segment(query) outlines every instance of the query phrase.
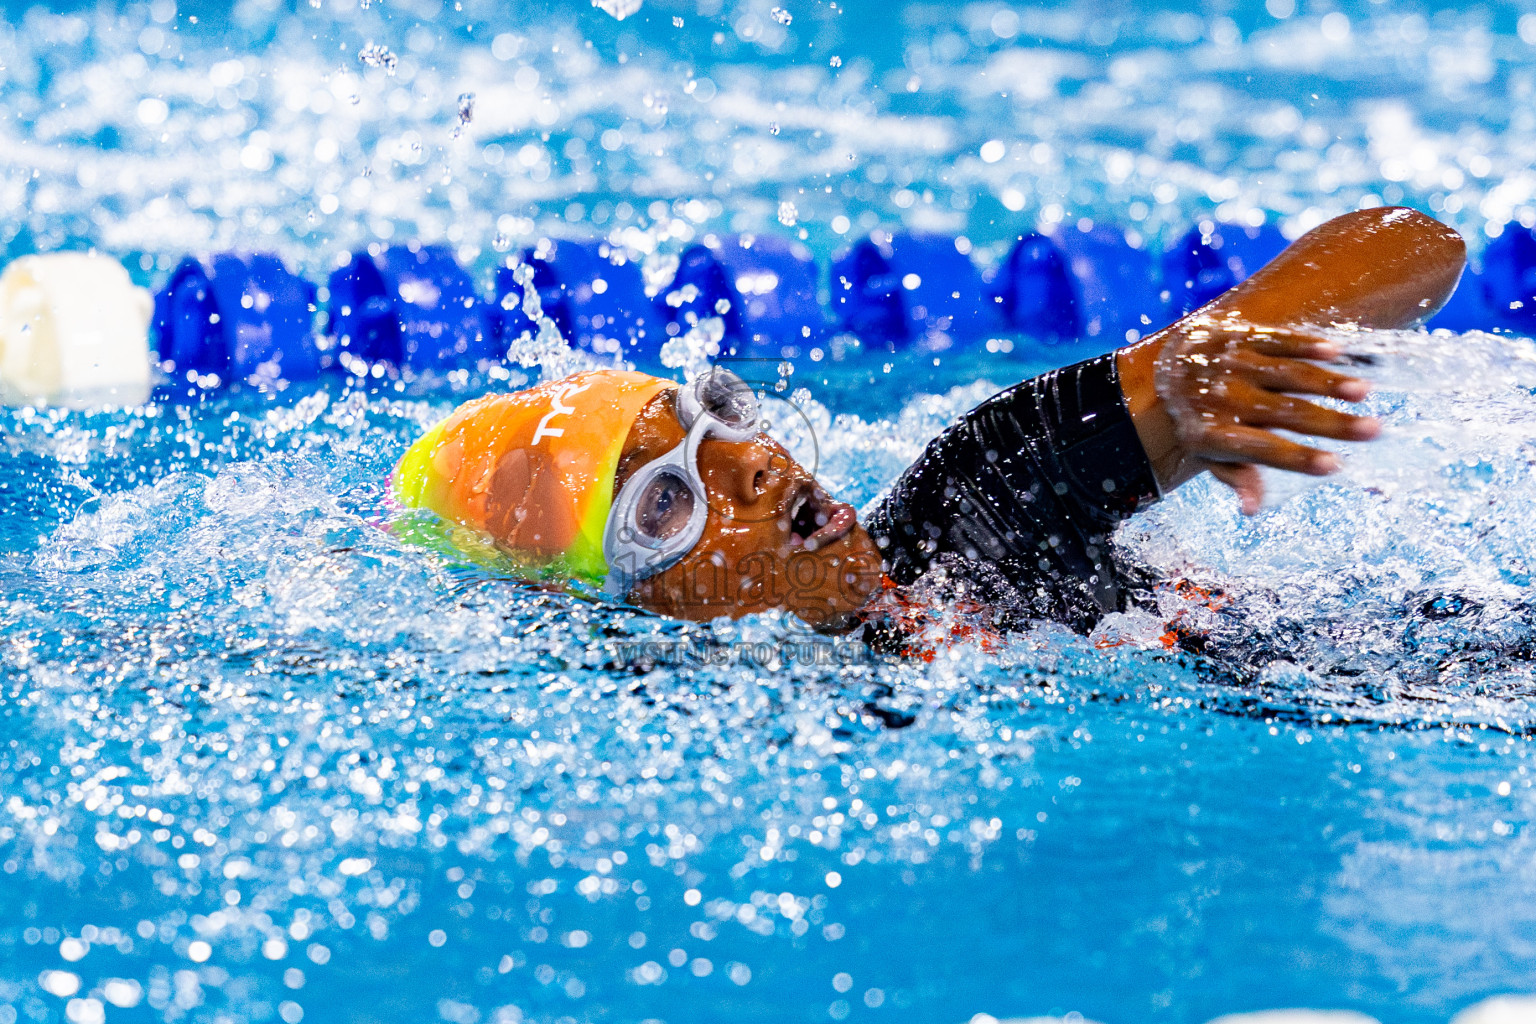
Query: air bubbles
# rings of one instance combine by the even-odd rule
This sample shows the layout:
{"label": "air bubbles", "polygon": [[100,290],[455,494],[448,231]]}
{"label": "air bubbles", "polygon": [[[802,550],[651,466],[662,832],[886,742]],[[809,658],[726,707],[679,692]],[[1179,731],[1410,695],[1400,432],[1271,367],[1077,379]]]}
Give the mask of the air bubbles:
{"label": "air bubbles", "polygon": [[770,15],[774,21],[783,26],[788,26],[792,24],[793,18],[790,12],[781,7],[775,6],[770,10]]}
{"label": "air bubbles", "polygon": [[798,212],[796,203],[786,200],[779,203],[777,214],[777,219],[780,224],[787,227],[794,226],[798,221]]}

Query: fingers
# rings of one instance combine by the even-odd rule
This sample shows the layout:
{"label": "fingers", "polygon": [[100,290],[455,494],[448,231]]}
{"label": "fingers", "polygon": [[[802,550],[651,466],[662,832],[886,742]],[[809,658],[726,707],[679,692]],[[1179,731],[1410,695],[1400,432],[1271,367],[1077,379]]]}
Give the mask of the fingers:
{"label": "fingers", "polygon": [[1207,331],[1209,340],[1225,339],[1228,343],[1237,343],[1247,350],[1269,356],[1308,360],[1326,360],[1337,358],[1342,352],[1337,344],[1314,334],[1288,327],[1258,327],[1239,322],[1215,321],[1190,332],[1190,339],[1194,341],[1199,330]]}
{"label": "fingers", "polygon": [[1340,346],[1303,329],[1258,327],[1242,321],[1235,315],[1178,324],[1159,356],[1154,379],[1157,394],[1172,421],[1180,465],[1203,465],[1238,494],[1246,513],[1256,513],[1264,495],[1258,466],[1324,476],[1339,469],[1337,456],[1285,437],[1278,432],[1347,441],[1365,441],[1378,437],[1382,425],[1373,417],[1354,415],[1310,401],[1310,396],[1357,403],[1369,394],[1369,383],[1315,362],[1339,358]]}
{"label": "fingers", "polygon": [[1370,387],[1367,382],[1312,363],[1293,358],[1276,358],[1254,355],[1245,360],[1249,375],[1255,384],[1270,391],[1309,394],[1356,402],[1363,400],[1369,393]]}
{"label": "fingers", "polygon": [[1213,463],[1208,467],[1212,475],[1230,487],[1238,496],[1242,513],[1250,516],[1255,515],[1261,510],[1264,492],[1262,478],[1256,466],[1242,463]]}
{"label": "fingers", "polygon": [[1304,446],[1258,427],[1239,424],[1228,424],[1221,426],[1211,425],[1194,437],[1186,439],[1186,446],[1190,454],[1212,463],[1253,463],[1283,470],[1318,476],[1328,475],[1338,470],[1340,463],[1332,453]]}
{"label": "fingers", "polygon": [[1305,435],[1352,441],[1367,441],[1379,436],[1381,423],[1373,417],[1357,416],[1323,407],[1306,400],[1257,388],[1241,383],[1230,384],[1223,397],[1233,412],[1233,422],[1255,426],[1284,429]]}

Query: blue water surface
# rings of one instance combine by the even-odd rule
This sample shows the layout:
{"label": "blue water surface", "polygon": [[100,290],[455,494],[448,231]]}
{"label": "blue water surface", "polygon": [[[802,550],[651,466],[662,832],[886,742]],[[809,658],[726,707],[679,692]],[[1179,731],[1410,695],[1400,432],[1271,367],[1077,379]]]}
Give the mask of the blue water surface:
{"label": "blue water surface", "polygon": [[[1536,989],[1536,872],[1531,825],[1533,458],[1532,350],[1518,338],[1395,336],[1375,407],[1392,429],[1343,475],[1247,522],[1214,484],[1198,483],[1123,527],[1120,543],[1161,578],[1193,581],[1084,638],[1048,625],[1004,639],[941,644],[932,660],[876,658],[772,616],[695,627],[595,606],[456,560],[388,502],[384,479],[408,441],[460,399],[518,382],[521,371],[367,390],[340,385],[127,408],[0,412],[0,1024],[18,1021],[935,1021],[1077,1012],[1098,1021],[1204,1021],[1221,1013],[1291,1006],[1358,1009],[1390,1022],[1441,1021],[1484,996]],[[603,234],[664,279],[681,246],[713,230],[801,232],[820,257],[876,226],[966,233],[984,263],[1032,225],[1110,219],[1159,247],[1203,217],[1277,221],[1292,236],[1338,212],[1387,201],[1419,205],[1479,240],[1511,219],[1536,222],[1535,26],[1513,7],[1375,3],[1180,6],[800,3],[652,0],[622,21],[584,4],[406,1],[155,3],[7,8],[0,30],[0,238],[8,254],[93,245],[156,284],[185,252],[234,245],[273,248],[318,282],[344,250],[381,239],[447,241],[478,274],[537,237]],[[1020,340],[1012,353],[797,361],[781,393],[783,430],[834,492],[866,506],[957,413],[1010,382],[1079,353]],[[1204,657],[1163,644],[1172,623],[1212,638]],[[394,73],[358,61],[370,43],[396,55]],[[935,631],[966,625],[963,610],[939,604]],[[463,92],[478,96],[472,123],[454,115]]]}

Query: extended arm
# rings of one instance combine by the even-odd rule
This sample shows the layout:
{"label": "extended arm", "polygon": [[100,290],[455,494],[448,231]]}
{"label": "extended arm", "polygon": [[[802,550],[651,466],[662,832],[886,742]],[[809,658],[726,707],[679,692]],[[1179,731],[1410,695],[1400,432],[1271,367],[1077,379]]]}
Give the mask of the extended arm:
{"label": "extended arm", "polygon": [[1456,232],[1409,210],[1371,210],[1341,217],[1310,232],[1247,282],[1139,345],[1035,378],[988,399],[933,442],[870,516],[867,524],[896,583],[909,583],[946,558],[970,562],[969,580],[991,599],[1001,582],[1036,612],[1083,628],[1121,602],[1109,539],[1118,521],[1207,468],[1238,490],[1246,509],[1255,510],[1260,496],[1256,463],[1312,473],[1330,472],[1332,456],[1280,438],[1274,427],[1314,436],[1365,439],[1375,434],[1375,421],[1321,408],[1292,394],[1361,399],[1366,385],[1309,362],[1337,355],[1331,346],[1299,329],[1254,325],[1347,324],[1381,328],[1410,326],[1435,312],[1455,287],[1465,256]]}
{"label": "extended arm", "polygon": [[1388,329],[1417,325],[1438,310],[1452,294],[1466,261],[1462,237],[1443,224],[1405,208],[1380,208],[1340,216],[1309,232],[1248,280],[1172,326],[1119,353],[1120,380],[1126,403],[1161,488],[1166,492],[1207,469],[1238,492],[1246,512],[1256,511],[1263,494],[1256,464],[1320,476],[1337,469],[1334,456],[1275,435],[1277,427],[1302,435],[1366,441],[1378,433],[1376,421],[1324,408],[1293,395],[1316,395],[1358,402],[1367,392],[1366,384],[1310,363],[1338,356],[1338,350],[1305,329],[1343,325]]}

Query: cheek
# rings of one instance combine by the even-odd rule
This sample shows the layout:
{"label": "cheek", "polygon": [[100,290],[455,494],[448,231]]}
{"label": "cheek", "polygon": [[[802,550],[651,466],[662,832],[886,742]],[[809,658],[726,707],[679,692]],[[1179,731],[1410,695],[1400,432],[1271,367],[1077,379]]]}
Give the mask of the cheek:
{"label": "cheek", "polygon": [[755,552],[775,552],[788,549],[789,531],[777,517],[770,519],[757,519],[734,516],[728,508],[713,506],[706,527],[696,552],[720,552],[739,557]]}

